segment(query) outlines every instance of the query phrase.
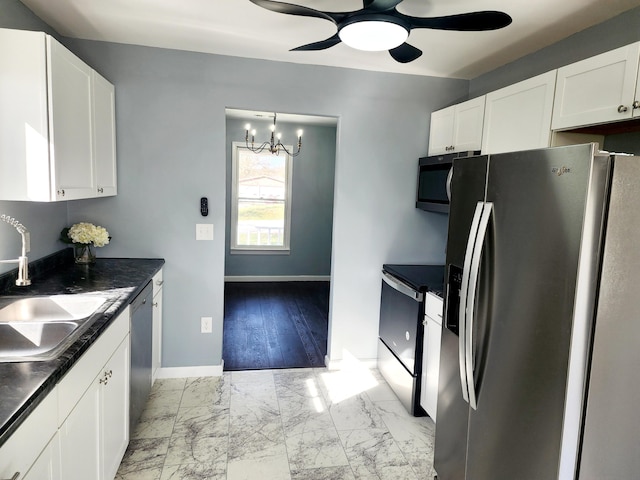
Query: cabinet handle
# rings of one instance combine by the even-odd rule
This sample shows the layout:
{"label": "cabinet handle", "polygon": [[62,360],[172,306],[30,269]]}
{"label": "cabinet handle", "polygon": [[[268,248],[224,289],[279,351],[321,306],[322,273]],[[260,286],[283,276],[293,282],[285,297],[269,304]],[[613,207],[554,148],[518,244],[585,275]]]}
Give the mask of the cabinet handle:
{"label": "cabinet handle", "polygon": [[107,378],[111,378],[113,374],[112,370],[111,369],[107,372],[105,372],[105,377]]}
{"label": "cabinet handle", "polygon": [[637,109],[640,108],[640,101],[636,100],[632,105],[633,109]]}
{"label": "cabinet handle", "polygon": [[162,286],[164,282],[162,281],[164,280],[157,280],[156,283],[156,285],[161,286]]}
{"label": "cabinet handle", "polygon": [[102,187],[98,187],[97,192],[102,194],[104,191]]}
{"label": "cabinet handle", "polygon": [[[63,196],[65,196],[65,190],[63,189],[61,189],[57,191],[58,195]],[[9,480],[14,480],[12,479],[11,479]]]}
{"label": "cabinet handle", "polygon": [[158,302],[154,302],[151,304],[155,307],[158,307]]}
{"label": "cabinet handle", "polygon": [[99,379],[99,383],[102,384],[107,385],[108,381],[108,377],[105,376],[105,378]]}
{"label": "cabinet handle", "polygon": [[624,105],[620,105],[617,110],[620,113],[626,113],[628,111],[628,107]]}

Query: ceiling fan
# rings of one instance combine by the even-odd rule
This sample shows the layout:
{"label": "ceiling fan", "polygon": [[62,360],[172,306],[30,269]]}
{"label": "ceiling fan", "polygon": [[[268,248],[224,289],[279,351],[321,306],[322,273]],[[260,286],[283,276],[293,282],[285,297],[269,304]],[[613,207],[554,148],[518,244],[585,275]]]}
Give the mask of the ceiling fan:
{"label": "ceiling fan", "polygon": [[363,0],[363,8],[357,11],[345,12],[325,12],[303,6],[270,0],[249,0],[254,4],[277,13],[318,18],[329,20],[337,26],[338,32],[327,39],[294,48],[290,51],[311,51],[327,49],[341,42],[359,50],[376,51],[388,50],[391,56],[400,63],[408,63],[422,56],[423,51],[405,42],[411,30],[417,28],[463,31],[483,31],[499,29],[508,26],[513,20],[507,13],[496,11],[482,11],[437,17],[415,17],[406,15],[395,9],[403,0]]}

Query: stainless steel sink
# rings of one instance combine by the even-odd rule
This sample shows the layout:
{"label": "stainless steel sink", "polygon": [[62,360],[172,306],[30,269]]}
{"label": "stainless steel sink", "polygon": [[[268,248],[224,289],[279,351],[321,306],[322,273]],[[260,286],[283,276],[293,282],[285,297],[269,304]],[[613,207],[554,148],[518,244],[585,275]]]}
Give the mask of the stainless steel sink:
{"label": "stainless steel sink", "polygon": [[0,310],[0,362],[49,360],[56,357],[67,347],[71,345],[90,324],[89,319],[104,306],[108,306],[106,299],[98,296],[77,294],[79,295],[58,295],[17,299]]}
{"label": "stainless steel sink", "polygon": [[44,297],[33,297],[17,300],[0,310],[0,323],[33,322],[72,321],[81,320],[90,316],[106,301],[101,297],[86,295],[55,295]]}
{"label": "stainless steel sink", "polygon": [[16,324],[0,324],[0,357],[4,359],[30,357],[40,356],[52,351],[67,339],[79,326],[76,322],[56,322],[52,323],[42,322],[21,322]]}

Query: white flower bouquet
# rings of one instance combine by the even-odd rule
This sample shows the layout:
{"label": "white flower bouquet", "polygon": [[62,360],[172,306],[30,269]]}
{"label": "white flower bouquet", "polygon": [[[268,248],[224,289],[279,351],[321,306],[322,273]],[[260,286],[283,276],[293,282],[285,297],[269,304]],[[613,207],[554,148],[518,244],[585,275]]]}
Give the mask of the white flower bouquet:
{"label": "white flower bouquet", "polygon": [[102,247],[108,244],[111,238],[108,232],[104,227],[98,226],[85,222],[81,222],[63,229],[60,236],[60,240],[68,244],[73,244],[75,251],[75,262],[85,264],[95,262],[95,254],[91,247]]}

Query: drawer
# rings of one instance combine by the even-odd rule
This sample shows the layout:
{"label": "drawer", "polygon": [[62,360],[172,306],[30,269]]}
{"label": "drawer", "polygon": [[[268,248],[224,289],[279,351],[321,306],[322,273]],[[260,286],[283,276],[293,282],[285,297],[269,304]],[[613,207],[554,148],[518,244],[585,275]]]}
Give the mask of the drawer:
{"label": "drawer", "polygon": [[429,317],[436,322],[441,325],[442,322],[444,302],[442,298],[430,292],[428,292],[425,297],[425,315]]}
{"label": "drawer", "polygon": [[0,479],[11,479],[15,473],[20,472],[22,476],[28,471],[57,431],[56,416],[56,411],[58,403],[57,388],[53,389],[45,398],[29,415],[17,429],[0,448]]}
{"label": "drawer", "polygon": [[59,399],[58,412],[58,426],[62,425],[67,417],[108,360],[129,331],[129,307],[127,307],[99,338],[82,356],[73,366],[58,384],[58,395]]}

